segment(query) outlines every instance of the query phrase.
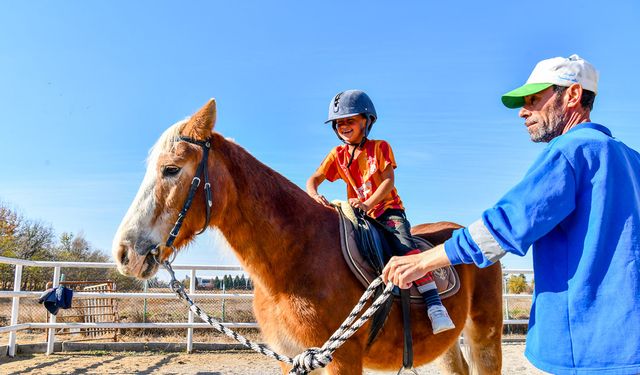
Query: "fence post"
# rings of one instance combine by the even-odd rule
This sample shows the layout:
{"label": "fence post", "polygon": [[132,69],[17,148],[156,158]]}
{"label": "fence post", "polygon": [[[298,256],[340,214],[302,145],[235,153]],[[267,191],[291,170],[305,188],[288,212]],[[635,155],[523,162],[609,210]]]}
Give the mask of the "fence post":
{"label": "fence post", "polygon": [[[18,323],[19,311],[19,301],[20,297],[12,297],[12,308],[10,325],[13,326]],[[21,281],[23,266],[21,265],[15,265],[14,286],[14,291],[18,293],[21,289]],[[9,334],[9,339],[8,356],[14,357],[16,353],[16,345],[17,331],[11,331]]]}
{"label": "fence post", "polygon": [[[193,294],[195,293],[196,275],[196,270],[191,268],[190,273],[190,277],[189,294],[191,294],[193,299]],[[193,349],[193,330],[194,330],[191,326],[187,331],[187,353],[192,353]],[[189,324],[194,322],[194,315],[193,311],[189,308],[188,319]]]}
{"label": "fence post", "polygon": [[[147,300],[146,296],[143,300],[143,323],[146,323],[147,317]],[[145,279],[144,281],[143,288],[143,292],[146,293],[148,292],[148,279]]]}
{"label": "fence post", "polygon": [[[54,352],[55,334],[55,328],[49,328],[48,335],[47,349],[46,354],[49,355]],[[58,266],[54,268],[53,284],[53,288],[57,288],[59,285],[61,271],[61,267]],[[56,315],[50,314],[49,323],[56,323]]]}
{"label": "fence post", "polygon": [[[504,320],[510,320],[509,303],[509,297],[505,296],[508,292],[508,284],[509,278],[507,274],[505,274],[503,278],[503,290],[504,312]],[[511,324],[509,324],[507,330],[510,335],[511,333]]]}
{"label": "fence post", "polygon": [[[221,321],[224,322],[225,322],[225,301],[226,303],[225,298],[222,298],[222,304],[221,309],[222,314]],[[226,292],[226,290],[225,277],[223,277],[222,282],[222,290],[223,296]]]}

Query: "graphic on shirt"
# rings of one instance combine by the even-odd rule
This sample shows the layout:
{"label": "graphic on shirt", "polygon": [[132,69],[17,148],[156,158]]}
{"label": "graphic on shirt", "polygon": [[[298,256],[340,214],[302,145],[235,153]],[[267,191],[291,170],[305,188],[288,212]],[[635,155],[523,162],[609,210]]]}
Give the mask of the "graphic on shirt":
{"label": "graphic on shirt", "polygon": [[[348,146],[339,146],[333,149],[321,164],[317,171],[324,175],[327,180],[332,181],[343,179],[347,185],[347,198],[356,198],[362,202],[370,198],[383,181],[382,172],[390,166],[395,169],[396,165],[391,148],[387,142],[379,140],[368,140],[356,154],[353,161],[349,167],[347,166],[351,157]],[[395,187],[384,199],[369,210],[368,214],[373,217],[377,217],[388,209],[405,209]]]}
{"label": "graphic on shirt", "polygon": [[370,176],[374,174],[376,172],[377,168],[376,158],[373,156],[369,155],[367,159],[368,169],[368,175]]}
{"label": "graphic on shirt", "polygon": [[362,201],[363,201],[367,199],[366,197],[371,196],[373,193],[372,189],[372,185],[370,181],[366,181],[364,184],[356,189],[356,193],[358,194],[358,198]]}

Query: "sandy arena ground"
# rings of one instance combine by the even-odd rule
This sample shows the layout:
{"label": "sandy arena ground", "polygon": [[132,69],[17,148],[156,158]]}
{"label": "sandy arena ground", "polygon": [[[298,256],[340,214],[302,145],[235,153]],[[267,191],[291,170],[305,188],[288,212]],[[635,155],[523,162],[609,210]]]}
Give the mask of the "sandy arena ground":
{"label": "sandy arena ground", "polygon": [[[235,351],[188,354],[176,353],[159,353],[155,352],[137,353],[130,352],[114,353],[101,351],[97,352],[58,353],[48,356],[42,354],[19,356],[12,358],[4,357],[0,358],[0,374],[170,374],[255,375],[276,375],[281,373],[275,360],[247,351]],[[503,374],[544,374],[533,367],[523,356],[524,344],[503,344]],[[427,365],[418,369],[419,375],[434,375],[439,373],[436,365]],[[365,371],[367,375],[397,374],[397,370],[392,372],[381,372]]]}

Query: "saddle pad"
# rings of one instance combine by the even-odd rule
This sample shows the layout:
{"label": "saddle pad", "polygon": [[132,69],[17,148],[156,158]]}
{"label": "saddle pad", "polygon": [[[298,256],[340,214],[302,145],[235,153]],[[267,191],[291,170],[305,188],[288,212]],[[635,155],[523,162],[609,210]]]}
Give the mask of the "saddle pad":
{"label": "saddle pad", "polygon": [[[342,215],[339,215],[341,244],[342,252],[346,262],[354,274],[365,288],[369,286],[371,282],[379,276],[361,255],[357,247],[354,237],[354,230],[352,222]],[[431,271],[442,300],[453,295],[459,290],[460,286],[459,276],[453,267],[449,266]],[[411,303],[421,304],[425,302],[415,286],[410,287]],[[434,247],[433,245],[423,238],[412,236],[421,251],[425,251]]]}

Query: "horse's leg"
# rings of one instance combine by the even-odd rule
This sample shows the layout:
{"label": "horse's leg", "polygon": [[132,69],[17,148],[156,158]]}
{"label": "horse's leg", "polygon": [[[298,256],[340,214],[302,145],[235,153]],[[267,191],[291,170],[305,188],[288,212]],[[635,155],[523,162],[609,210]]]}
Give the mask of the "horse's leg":
{"label": "horse's leg", "polygon": [[462,354],[458,341],[456,341],[452,346],[436,360],[436,362],[443,373],[447,374],[456,375],[469,375],[469,368]]}
{"label": "horse's leg", "polygon": [[[281,324],[287,320],[286,316],[279,315],[279,311],[284,309],[274,309],[278,302],[258,286],[254,286],[254,311],[261,327],[262,335],[276,352],[293,357],[303,352],[308,346],[296,339],[296,335]],[[310,375],[343,375],[362,374],[363,368],[363,334],[359,334],[352,337],[333,353],[333,360],[325,368],[312,371]],[[282,375],[288,374],[292,366],[279,361]],[[327,332],[321,336],[329,337],[331,333]]]}
{"label": "horse's leg", "polygon": [[363,353],[362,348],[355,337],[353,337],[340,347],[333,355],[333,360],[326,368],[326,375],[361,375],[363,372]]}
{"label": "horse's leg", "polygon": [[282,375],[286,375],[291,370],[291,366],[282,362],[279,362],[279,367],[280,365]]}
{"label": "horse's leg", "polygon": [[[351,361],[341,358],[341,356],[334,356],[333,361],[323,369],[318,369],[311,372],[310,375],[359,375],[363,373],[362,359],[358,360],[351,359]],[[291,369],[291,366],[280,362],[281,371],[283,375],[287,375]]]}
{"label": "horse's leg", "polygon": [[[280,366],[282,374],[283,375],[288,375],[293,366],[280,362]],[[326,369],[320,369],[310,372],[310,375],[325,375],[329,374]],[[361,374],[362,370],[360,373],[357,374]]]}
{"label": "horse's leg", "polygon": [[477,270],[477,276],[473,292],[469,317],[464,332],[470,346],[472,367],[476,368],[479,374],[501,374],[502,360],[501,339],[503,325],[501,273],[501,265],[497,263],[490,267]]}

